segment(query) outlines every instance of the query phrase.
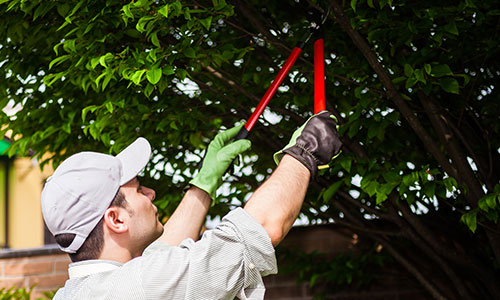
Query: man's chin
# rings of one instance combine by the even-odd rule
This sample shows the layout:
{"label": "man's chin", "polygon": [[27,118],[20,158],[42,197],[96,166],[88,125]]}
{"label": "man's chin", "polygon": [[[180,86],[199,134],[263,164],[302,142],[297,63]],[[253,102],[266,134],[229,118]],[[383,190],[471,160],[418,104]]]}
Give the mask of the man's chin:
{"label": "man's chin", "polygon": [[164,228],[163,225],[160,224],[159,230],[158,231],[157,236],[155,240],[159,238],[163,233],[164,232]]}

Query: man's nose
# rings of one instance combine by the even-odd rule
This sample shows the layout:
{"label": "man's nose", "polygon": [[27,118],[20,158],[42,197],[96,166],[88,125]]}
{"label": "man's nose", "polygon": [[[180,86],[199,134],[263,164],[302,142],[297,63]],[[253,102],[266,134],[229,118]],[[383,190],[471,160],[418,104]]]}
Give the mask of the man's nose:
{"label": "man's nose", "polygon": [[144,187],[143,186],[143,190],[144,190],[147,197],[150,198],[151,201],[155,201],[154,200],[156,196],[156,194],[154,190],[150,188]]}

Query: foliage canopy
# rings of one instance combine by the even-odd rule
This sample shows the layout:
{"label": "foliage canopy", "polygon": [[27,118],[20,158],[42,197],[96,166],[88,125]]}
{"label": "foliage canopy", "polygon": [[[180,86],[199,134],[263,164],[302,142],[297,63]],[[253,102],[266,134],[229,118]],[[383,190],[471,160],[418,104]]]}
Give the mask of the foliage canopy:
{"label": "foliage canopy", "polygon": [[[500,204],[499,166],[500,130],[497,80],[500,75],[499,19],[500,11],[497,1],[394,1],[390,0],[310,1],[207,1],[42,1],[0,0],[0,106],[23,105],[15,115],[1,114],[4,132],[23,135],[14,141],[9,154],[50,153],[55,164],[76,151],[90,149],[116,153],[139,135],[148,138],[153,146],[155,158],[148,170],[146,181],[157,189],[159,206],[165,215],[171,212],[180,199],[183,186],[196,169],[197,157],[221,126],[229,127],[246,119],[313,18],[328,8],[332,10],[323,28],[325,39],[327,108],[338,116],[344,149],[331,168],[310,188],[303,211],[311,222],[333,222],[352,229],[372,244],[382,245],[385,252],[414,276],[426,291],[435,298],[499,298],[500,228],[497,221]],[[222,215],[233,205],[243,202],[273,168],[272,153],[282,147],[295,128],[311,115],[313,78],[312,45],[307,45],[302,56],[271,103],[260,123],[252,132],[253,150],[245,159],[246,167],[227,179],[233,182],[212,208],[211,215]],[[311,277],[328,281],[328,271]]]}

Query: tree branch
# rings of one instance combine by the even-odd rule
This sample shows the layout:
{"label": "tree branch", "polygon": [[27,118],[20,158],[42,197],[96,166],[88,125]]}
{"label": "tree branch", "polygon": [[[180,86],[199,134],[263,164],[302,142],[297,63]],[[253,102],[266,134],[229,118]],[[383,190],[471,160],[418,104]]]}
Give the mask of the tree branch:
{"label": "tree branch", "polygon": [[445,170],[452,176],[456,178],[458,174],[456,169],[448,162],[448,160],[430,136],[419,122],[416,117],[401,96],[394,85],[389,75],[378,61],[377,57],[363,37],[351,27],[349,19],[344,14],[343,8],[338,3],[336,0],[331,0],[330,3],[336,20],[341,27],[349,36],[353,42],[363,54],[370,65],[377,74],[380,80],[386,89],[388,98],[394,102],[403,116],[415,132],[423,142],[428,151],[432,154]]}
{"label": "tree branch", "polygon": [[[442,114],[441,117],[444,121],[450,128],[467,150],[467,151],[476,163],[479,172],[483,178],[488,190],[491,191],[494,189],[494,182],[491,181],[491,175],[493,169],[491,163],[492,160],[491,155],[491,150],[488,138],[487,140],[489,159],[490,165],[489,163],[489,168],[484,165],[486,164],[482,162],[473,150],[469,142],[461,132],[449,118]],[[486,170],[489,170],[487,174]]]}
{"label": "tree branch", "polygon": [[350,203],[356,206],[361,208],[370,213],[391,221],[395,221],[393,216],[389,215],[391,214],[383,213],[382,211],[375,209],[363,204],[359,201],[353,198],[347,193],[343,191],[340,190],[336,193],[339,194],[339,195]]}
{"label": "tree branch", "polygon": [[473,194],[471,196],[468,192],[464,195],[474,207],[477,207],[477,202],[484,194],[465,156],[461,150],[462,147],[458,144],[452,132],[447,127],[446,120],[443,115],[439,112],[439,108],[435,105],[435,101],[426,96],[420,89],[417,94],[433,126],[437,132],[439,138],[448,151],[455,166],[457,166],[457,171],[461,174],[456,180],[465,179],[460,183],[467,185]]}
{"label": "tree branch", "polygon": [[[401,221],[400,223],[405,229],[415,244],[427,254],[427,256],[434,260],[447,275],[457,289],[462,299],[473,299],[469,292],[465,288],[465,284],[457,275],[455,271],[453,271],[449,264],[444,261],[443,257],[447,257],[449,255],[454,255],[454,249],[445,249],[445,246],[442,241],[438,241],[434,236],[414,215],[405,201],[400,201],[399,206],[398,206],[404,217],[408,223]],[[437,255],[436,252],[441,252],[440,250],[446,250],[442,251],[441,256]],[[409,225],[412,225],[411,229]]]}
{"label": "tree branch", "polygon": [[380,243],[395,259],[397,261],[411,273],[417,280],[431,295],[434,299],[441,300],[446,300],[447,298],[427,279],[425,275],[420,272],[412,263],[401,254],[384,239],[377,236],[371,236],[374,240]]}
{"label": "tree branch", "polygon": [[335,224],[337,224],[345,227],[357,232],[363,232],[376,234],[386,236],[402,236],[401,232],[397,231],[381,230],[373,228],[369,226],[359,226],[345,221],[332,215],[322,212],[317,208],[307,201],[303,203],[307,207],[314,209],[319,217],[326,220],[330,219],[330,218],[334,220]]}
{"label": "tree branch", "polygon": [[[455,177],[459,180],[463,179],[462,183],[468,186],[471,192],[472,193],[464,193],[464,197],[475,207],[478,207],[478,202],[484,194],[484,193],[480,184],[476,178],[466,157],[462,152],[461,147],[445,124],[446,119],[439,112],[439,110],[433,101],[422,92],[419,90],[418,95],[421,102],[426,109],[427,113],[443,144],[447,149],[455,165],[460,173],[460,177]],[[499,223],[496,226],[496,232],[487,231],[486,233],[490,242],[493,252],[495,255],[497,262],[500,262],[500,244]]]}
{"label": "tree branch", "polygon": [[[237,29],[244,33],[257,38],[261,38],[270,44],[275,46],[285,51],[280,51],[283,55],[287,55],[291,53],[292,49],[273,36],[269,34],[268,30],[263,30],[268,34],[260,36],[247,30],[241,26],[233,22],[226,20],[225,22],[236,29]],[[356,86],[360,86],[360,83],[341,75],[336,74],[325,69],[325,74],[329,77],[336,78],[342,81],[350,84]],[[306,59],[302,57],[299,57],[299,61],[309,66],[310,67],[314,65],[311,61]],[[369,91],[381,95],[386,95],[383,91],[372,88],[368,88]],[[258,27],[260,28],[263,26],[259,24]],[[255,17],[254,20],[256,22]]]}

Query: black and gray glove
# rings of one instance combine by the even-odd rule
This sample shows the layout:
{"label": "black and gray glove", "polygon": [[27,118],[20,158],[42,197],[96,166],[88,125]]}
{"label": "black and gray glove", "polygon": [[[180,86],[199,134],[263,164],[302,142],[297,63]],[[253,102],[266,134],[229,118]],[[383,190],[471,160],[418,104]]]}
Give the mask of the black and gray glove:
{"label": "black and gray glove", "polygon": [[289,154],[298,160],[310,170],[312,180],[316,177],[319,168],[327,167],[332,158],[339,154],[342,143],[340,140],[336,129],[337,125],[337,121],[334,115],[327,111],[323,111],[311,117],[299,128],[294,132],[290,141],[283,149],[274,154],[274,159],[277,164],[285,154]]}

